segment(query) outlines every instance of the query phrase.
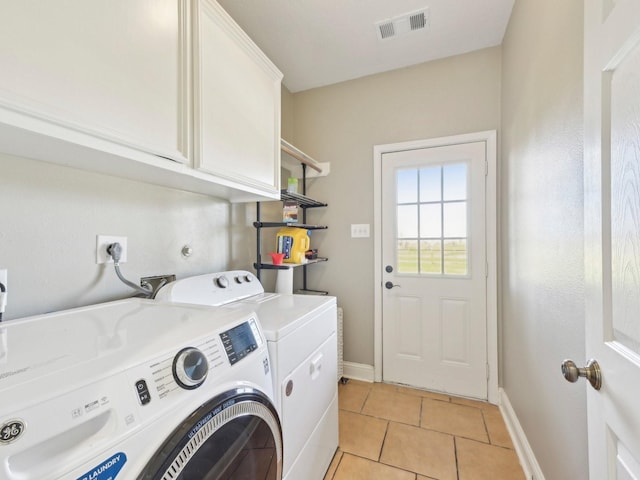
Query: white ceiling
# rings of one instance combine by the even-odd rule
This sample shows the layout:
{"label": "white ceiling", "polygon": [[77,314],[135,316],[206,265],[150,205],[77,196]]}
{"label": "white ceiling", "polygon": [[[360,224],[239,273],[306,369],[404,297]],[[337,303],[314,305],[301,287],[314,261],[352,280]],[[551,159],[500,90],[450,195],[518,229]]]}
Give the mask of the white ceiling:
{"label": "white ceiling", "polygon": [[[292,92],[296,92],[471,51],[500,44],[515,0],[217,0],[284,74],[284,84]],[[379,41],[375,23],[419,10],[429,8],[429,28]]]}

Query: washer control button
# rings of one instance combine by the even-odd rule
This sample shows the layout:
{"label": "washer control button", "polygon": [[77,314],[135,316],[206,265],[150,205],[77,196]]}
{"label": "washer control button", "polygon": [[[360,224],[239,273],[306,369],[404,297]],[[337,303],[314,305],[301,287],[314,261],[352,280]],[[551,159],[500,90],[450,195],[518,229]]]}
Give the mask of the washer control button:
{"label": "washer control button", "polygon": [[215,280],[216,285],[221,288],[226,288],[229,286],[229,282],[226,276],[222,275],[218,277]]}
{"label": "washer control button", "polygon": [[196,348],[192,347],[187,347],[179,352],[175,357],[173,363],[173,374],[175,379],[179,386],[185,389],[194,389],[200,386],[205,380],[207,376],[209,368],[207,359],[203,352]]}
{"label": "washer control button", "polygon": [[145,405],[149,403],[151,399],[145,379],[139,379],[135,384],[137,394],[141,405]]}

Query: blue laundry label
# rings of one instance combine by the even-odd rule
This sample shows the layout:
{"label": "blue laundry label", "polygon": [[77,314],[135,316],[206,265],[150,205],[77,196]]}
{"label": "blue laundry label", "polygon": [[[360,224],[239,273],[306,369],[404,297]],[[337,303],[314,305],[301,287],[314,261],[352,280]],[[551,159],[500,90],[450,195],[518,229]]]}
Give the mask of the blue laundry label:
{"label": "blue laundry label", "polygon": [[282,238],[283,240],[283,244],[281,253],[285,253],[285,259],[287,259],[291,258],[291,252],[293,244],[293,238],[289,236],[283,236]]}
{"label": "blue laundry label", "polygon": [[126,456],[123,452],[119,452],[101,463],[83,475],[77,478],[76,480],[115,480],[127,460]]}

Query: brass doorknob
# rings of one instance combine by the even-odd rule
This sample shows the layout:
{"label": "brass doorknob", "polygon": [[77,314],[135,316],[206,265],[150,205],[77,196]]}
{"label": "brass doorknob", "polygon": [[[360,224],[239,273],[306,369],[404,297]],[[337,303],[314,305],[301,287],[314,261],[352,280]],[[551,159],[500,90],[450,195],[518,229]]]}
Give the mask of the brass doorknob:
{"label": "brass doorknob", "polygon": [[572,360],[567,359],[562,362],[562,372],[566,380],[573,383],[577,381],[581,377],[585,377],[590,383],[593,388],[600,391],[602,384],[602,377],[601,370],[597,361],[593,359],[589,360],[586,367],[582,368],[578,368]]}

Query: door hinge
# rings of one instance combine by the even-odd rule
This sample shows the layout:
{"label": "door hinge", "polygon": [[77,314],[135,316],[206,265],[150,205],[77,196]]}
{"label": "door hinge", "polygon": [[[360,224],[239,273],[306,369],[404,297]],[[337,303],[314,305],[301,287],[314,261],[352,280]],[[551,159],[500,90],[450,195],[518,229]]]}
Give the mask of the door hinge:
{"label": "door hinge", "polygon": [[489,160],[485,159],[485,176],[488,176],[489,167],[488,166],[488,161]]}
{"label": "door hinge", "polygon": [[486,380],[488,381],[490,378],[490,367],[488,363],[486,365]]}

